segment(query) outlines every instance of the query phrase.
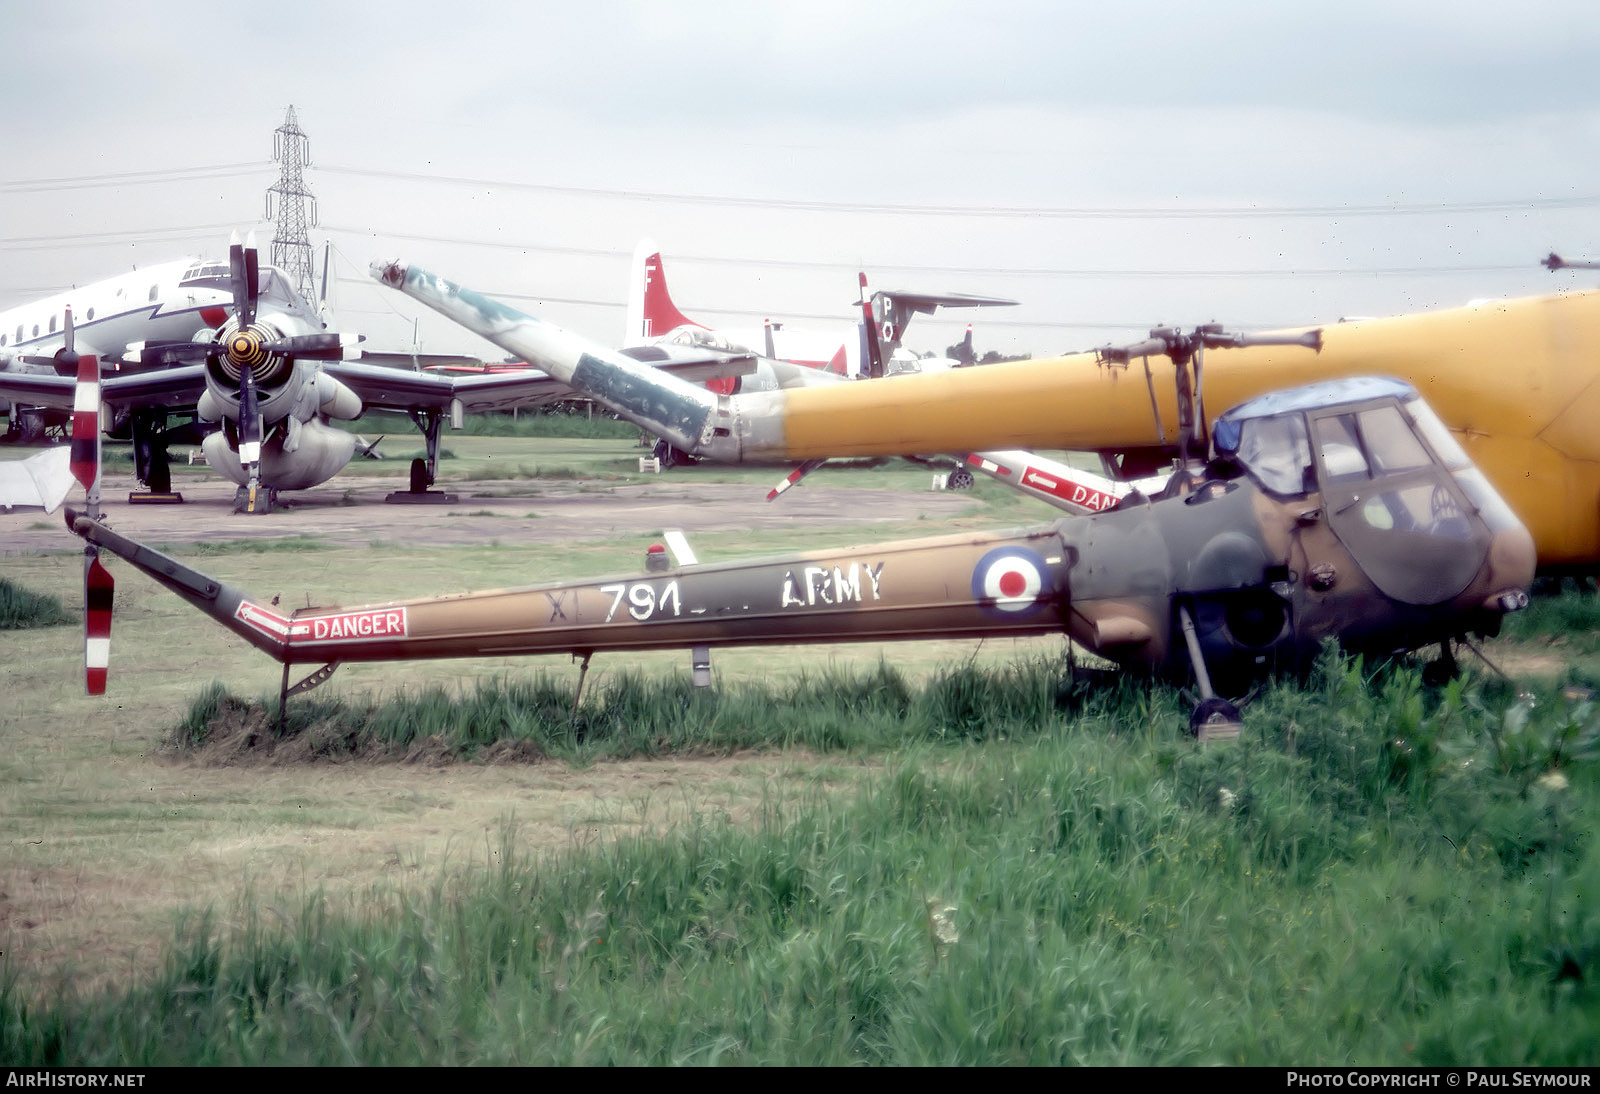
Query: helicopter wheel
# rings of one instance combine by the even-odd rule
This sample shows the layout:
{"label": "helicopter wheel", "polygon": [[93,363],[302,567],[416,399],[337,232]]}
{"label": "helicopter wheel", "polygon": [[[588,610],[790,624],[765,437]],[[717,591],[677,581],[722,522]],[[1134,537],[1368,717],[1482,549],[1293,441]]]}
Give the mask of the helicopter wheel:
{"label": "helicopter wheel", "polygon": [[957,491],[970,489],[974,483],[974,476],[964,467],[958,467],[948,474],[945,486],[945,490]]}
{"label": "helicopter wheel", "polygon": [[1190,732],[1198,740],[1228,739],[1238,736],[1241,726],[1239,709],[1230,701],[1214,696],[1197,704],[1190,717]]}
{"label": "helicopter wheel", "polygon": [[652,450],[652,455],[659,460],[662,469],[669,469],[682,466],[692,466],[699,462],[698,458],[673,446],[665,438],[656,442]]}
{"label": "helicopter wheel", "polygon": [[1440,657],[1427,663],[1422,670],[1422,680],[1425,685],[1431,687],[1443,687],[1458,676],[1460,672],[1458,663],[1449,639],[1440,643]]}

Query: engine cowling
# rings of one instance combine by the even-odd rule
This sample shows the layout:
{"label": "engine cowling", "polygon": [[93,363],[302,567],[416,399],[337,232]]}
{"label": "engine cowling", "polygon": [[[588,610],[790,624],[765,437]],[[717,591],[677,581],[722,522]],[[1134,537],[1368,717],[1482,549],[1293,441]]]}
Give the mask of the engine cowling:
{"label": "engine cowling", "polygon": [[[356,437],[314,418],[308,421],[286,419],[268,433],[261,446],[260,480],[276,490],[306,489],[321,484],[344,468],[354,455]],[[215,432],[205,438],[202,448],[209,465],[221,475],[241,486],[247,485],[249,477],[229,436],[234,431],[230,428]]]}
{"label": "engine cowling", "polygon": [[204,420],[217,421],[224,417],[237,421],[239,414],[240,388],[245,370],[250,371],[256,389],[259,411],[264,421],[269,423],[283,416],[296,399],[305,372],[290,356],[266,351],[265,345],[280,338],[282,333],[267,323],[255,323],[241,329],[231,320],[217,333],[217,340],[226,347],[226,352],[207,359],[205,369],[208,400],[202,399],[198,410]]}

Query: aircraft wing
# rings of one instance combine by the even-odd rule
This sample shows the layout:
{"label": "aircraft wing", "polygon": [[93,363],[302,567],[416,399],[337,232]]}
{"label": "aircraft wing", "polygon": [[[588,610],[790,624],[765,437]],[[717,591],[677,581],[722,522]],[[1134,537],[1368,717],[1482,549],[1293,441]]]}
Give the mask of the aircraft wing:
{"label": "aircraft wing", "polygon": [[[350,387],[367,407],[397,410],[424,409],[446,410],[457,398],[468,412],[526,407],[581,395],[569,387],[536,368],[485,375],[456,375],[414,371],[358,362],[324,362],[322,369]],[[205,389],[204,365],[184,365],[105,377],[100,385],[103,402],[114,407],[194,407]],[[658,347],[642,347],[629,354],[692,382],[745,374],[755,370],[754,357],[658,352]],[[0,399],[65,411],[73,410],[76,378],[46,373],[0,371]]]}
{"label": "aircraft wing", "polygon": [[464,375],[414,371],[355,362],[325,362],[323,370],[350,388],[360,399],[364,407],[402,411],[416,409],[446,410],[458,399],[467,411],[482,411],[534,405],[575,396],[573,390],[540,370],[531,368],[522,371],[482,375]]}
{"label": "aircraft wing", "polygon": [[[204,365],[186,365],[104,377],[101,383],[101,400],[114,407],[189,407],[195,404],[205,389]],[[0,376],[0,399],[59,410],[73,410],[76,384],[76,377],[41,373],[2,372]]]}
{"label": "aircraft wing", "polygon": [[421,370],[431,368],[458,367],[473,367],[483,364],[482,359],[473,355],[429,353],[408,353],[400,351],[361,350],[357,360],[361,363],[393,368]]}
{"label": "aircraft wing", "polygon": [[758,366],[758,359],[753,353],[731,354],[679,346],[655,344],[623,348],[618,352],[636,361],[660,369],[692,383],[703,383],[708,381],[753,374]]}
{"label": "aircraft wing", "polygon": [[[356,362],[326,362],[322,369],[356,392],[365,407],[394,410],[428,409],[445,410],[457,399],[468,413],[532,406],[585,395],[533,366],[519,370],[477,375],[414,371]],[[646,346],[624,351],[627,355],[692,382],[747,374],[756,370],[755,358],[748,356],[708,355],[703,352],[668,352],[662,347]]]}
{"label": "aircraft wing", "polygon": [[39,507],[48,513],[60,506],[70,492],[76,481],[70,467],[70,450],[66,447],[56,447],[23,460],[0,461],[0,509],[8,510],[18,507]]}

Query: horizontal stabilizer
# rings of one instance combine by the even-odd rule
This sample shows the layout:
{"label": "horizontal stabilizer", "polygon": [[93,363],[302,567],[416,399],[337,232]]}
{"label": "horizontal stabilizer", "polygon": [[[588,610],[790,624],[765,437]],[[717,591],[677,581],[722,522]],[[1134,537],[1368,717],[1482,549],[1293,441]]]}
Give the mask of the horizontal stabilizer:
{"label": "horizontal stabilizer", "polygon": [[38,507],[51,514],[62,504],[75,483],[69,460],[69,448],[59,447],[39,453],[24,460],[0,462],[0,509],[12,509],[22,507]]}
{"label": "horizontal stabilizer", "polygon": [[945,293],[941,294],[886,290],[876,290],[873,295],[891,298],[899,308],[922,314],[931,314],[939,307],[953,308],[968,307],[1014,306],[1019,304],[1018,300],[982,296],[962,293]]}

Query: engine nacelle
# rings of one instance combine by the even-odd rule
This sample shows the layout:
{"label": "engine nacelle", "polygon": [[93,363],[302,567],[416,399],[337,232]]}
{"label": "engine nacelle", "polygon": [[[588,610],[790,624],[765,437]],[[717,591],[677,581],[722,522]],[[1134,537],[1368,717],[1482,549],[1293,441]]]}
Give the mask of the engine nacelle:
{"label": "engine nacelle", "polygon": [[336,378],[326,373],[318,372],[315,377],[316,411],[326,416],[343,420],[353,420],[362,414],[364,407],[358,395]]}
{"label": "engine nacelle", "polygon": [[[291,419],[271,430],[261,445],[260,480],[275,490],[305,489],[321,484],[343,469],[353,457],[356,439],[353,435],[314,418],[303,422]],[[249,478],[229,437],[230,428],[211,433],[202,443],[202,449],[210,466],[220,474],[239,485],[247,485]]]}
{"label": "engine nacelle", "polygon": [[[258,408],[263,420],[269,424],[291,412],[309,376],[315,375],[313,368],[289,362],[287,367],[270,372],[267,377],[272,383],[263,383],[258,373],[256,387]],[[215,422],[227,418],[237,422],[239,415],[239,389],[237,377],[229,377],[214,359],[206,368],[206,391],[197,404],[197,410],[202,420]]]}
{"label": "engine nacelle", "polygon": [[[267,426],[288,416],[306,422],[319,415],[351,421],[363,413],[363,403],[353,391],[334,377],[321,372],[313,365],[296,363],[272,388],[257,387],[259,413]],[[239,389],[220,382],[213,370],[207,369],[207,388],[197,402],[197,412],[202,421],[217,422],[225,418],[237,422],[239,414]]]}

